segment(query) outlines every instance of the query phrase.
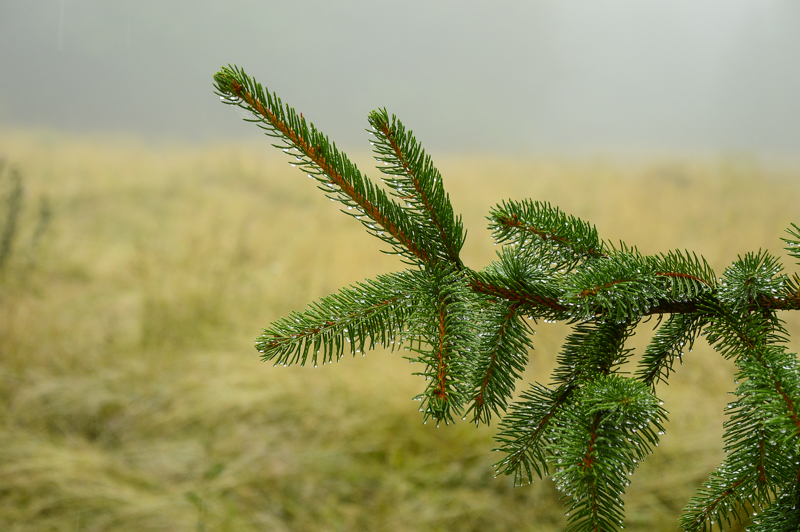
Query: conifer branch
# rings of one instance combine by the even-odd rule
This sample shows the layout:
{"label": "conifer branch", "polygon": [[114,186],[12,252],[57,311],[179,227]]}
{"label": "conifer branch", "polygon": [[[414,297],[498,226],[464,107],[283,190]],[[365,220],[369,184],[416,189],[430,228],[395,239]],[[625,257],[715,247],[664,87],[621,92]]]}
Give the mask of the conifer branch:
{"label": "conifer branch", "polygon": [[528,328],[520,316],[520,303],[504,304],[491,303],[482,315],[482,322],[488,331],[480,334],[481,342],[479,348],[480,356],[476,362],[472,382],[473,389],[471,393],[472,403],[468,411],[473,411],[473,422],[489,424],[493,412],[497,415],[506,410],[507,404],[515,388],[515,384],[526,367],[528,359],[527,352],[533,348],[528,335]]}
{"label": "conifer branch", "polygon": [[[706,531],[708,526],[713,531],[714,519],[721,526],[723,519],[730,525],[729,513],[734,515],[738,522],[744,522],[744,516],[740,516],[737,511],[747,511],[747,503],[752,502],[741,496],[744,487],[747,483],[748,479],[745,475],[731,476],[726,468],[721,467],[712,476],[711,480],[705,483],[685,508],[680,520],[680,525],[685,532]],[[762,505],[756,504],[755,509],[760,510]]]}
{"label": "conifer branch", "polygon": [[417,353],[417,357],[409,357],[410,361],[425,364],[424,371],[414,373],[425,378],[428,383],[425,392],[416,398],[422,402],[420,409],[425,420],[432,418],[439,422],[452,423],[455,415],[461,415],[466,398],[464,393],[469,381],[469,367],[467,361],[475,353],[478,344],[475,326],[469,319],[474,315],[476,302],[464,279],[464,274],[451,265],[434,265],[418,275],[419,300],[411,317],[406,335],[410,340],[409,350]]}
{"label": "conifer branch", "polygon": [[[686,507],[680,524],[688,531],[707,530],[716,523],[747,520],[750,507],[764,511],[751,530],[762,532],[798,530],[800,520],[800,362],[786,350],[787,333],[776,311],[800,310],[800,275],[785,275],[778,259],[763,251],[740,256],[718,280],[706,260],[693,253],[677,251],[647,257],[621,241],[618,247],[600,239],[594,226],[546,203],[529,200],[503,202],[492,209],[489,219],[495,240],[504,245],[495,261],[478,272],[466,267],[459,256],[466,235],[460,217],[455,215],[440,174],[410,130],[383,108],[370,114],[375,150],[388,192],[373,184],[315,127],[236,67],[228,66],[215,75],[216,90],[225,103],[241,106],[309,174],[328,197],[342,203],[373,234],[385,242],[412,268],[349,287],[272,323],[255,342],[264,359],[286,364],[339,360],[344,354],[404,343],[412,361],[422,364],[427,387],[419,397],[423,419],[450,424],[468,403],[474,424],[489,423],[493,415],[501,418],[496,439],[504,457],[494,465],[498,474],[513,475],[516,485],[550,474],[570,501],[569,531],[616,530],[622,523],[626,478],[657,445],[666,414],[654,393],[657,383],[666,382],[687,349],[703,334],[722,357],[735,361],[739,382],[724,425],[726,458]],[[508,404],[533,348],[526,319],[567,322],[572,328],[559,353],[550,386],[533,383],[515,404]],[[620,367],[632,354],[628,342],[641,318],[658,315],[658,329],[639,363],[635,379],[620,376]],[[800,227],[793,223],[784,239],[789,256],[800,260]]]}
{"label": "conifer branch", "polygon": [[653,274],[660,277],[668,277],[676,279],[681,279],[693,281],[704,284],[708,286],[713,288],[713,284],[703,279],[686,273],[676,272],[664,272],[658,271]]}
{"label": "conifer branch", "polygon": [[800,421],[795,398],[800,398],[800,385],[797,381],[799,367],[796,358],[786,353],[781,346],[773,345],[783,341],[785,332],[774,316],[769,315],[765,318],[753,313],[737,316],[730,310],[720,305],[710,306],[715,312],[710,321],[707,338],[712,345],[717,345],[722,355],[728,358],[735,357],[738,366],[747,368],[741,373],[748,378],[747,388],[742,388],[762,399],[765,394],[773,394],[778,402],[784,405],[785,410],[778,413],[788,416],[794,426],[790,433],[794,435],[795,441],[800,442]]}
{"label": "conifer branch", "polygon": [[287,142],[287,146],[278,146],[285,150],[294,149],[300,153],[295,157],[305,169],[310,171],[309,175],[321,183],[321,189],[330,194],[348,207],[357,209],[356,218],[365,215],[382,228],[377,228],[368,222],[363,222],[371,232],[391,245],[397,253],[415,261],[428,262],[429,254],[415,234],[414,228],[400,206],[388,199],[383,191],[377,188],[322,134],[289,106],[284,107],[279,97],[266,91],[237,67],[225,67],[215,75],[217,91],[226,103],[240,106],[253,113],[260,126],[266,130],[268,135],[280,138]]}
{"label": "conifer branch", "polygon": [[536,383],[520,396],[520,400],[514,403],[500,423],[500,430],[495,438],[502,446],[493,450],[499,451],[507,456],[494,464],[498,474],[514,475],[514,484],[518,486],[532,483],[534,473],[540,478],[549,473],[547,458],[551,442],[550,433],[559,415],[573,393],[577,389],[577,385],[563,385],[554,389]]}
{"label": "conifer branch", "polygon": [[784,286],[787,282],[787,277],[781,273],[783,268],[776,258],[765,252],[760,251],[756,253],[747,253],[744,257],[740,256],[724,273],[718,293],[720,301],[735,308],[743,308],[764,299],[774,299],[784,292]]}
{"label": "conifer branch", "polygon": [[385,347],[393,347],[396,338],[403,330],[414,305],[416,294],[416,279],[404,272],[397,274],[379,276],[376,280],[358,284],[354,287],[343,289],[312,304],[302,313],[295,312],[286,317],[272,323],[256,340],[256,347],[262,355],[263,360],[274,360],[276,365],[306,364],[309,356],[315,366],[321,351],[323,364],[339,360],[346,349],[354,354],[374,348],[376,344]]}
{"label": "conifer branch", "polygon": [[506,243],[524,247],[527,243],[536,246],[539,252],[552,255],[556,262],[562,263],[561,267],[569,269],[578,261],[584,258],[602,258],[606,256],[604,244],[599,238],[595,227],[573,216],[569,216],[547,203],[525,200],[519,202],[513,201],[503,202],[492,209],[489,216],[490,224],[494,239],[499,243]]}
{"label": "conifer branch", "polygon": [[444,190],[441,176],[420,144],[394,115],[390,119],[385,109],[370,112],[369,119],[378,142],[373,143],[378,162],[382,162],[381,171],[390,177],[384,181],[393,189],[393,194],[407,205],[408,209],[415,214],[414,218],[426,229],[427,240],[437,244],[442,259],[448,260],[461,269],[462,265],[459,253],[464,241],[465,236],[460,218],[455,216],[448,196]]}
{"label": "conifer branch", "polygon": [[686,302],[712,292],[714,288],[714,275],[707,263],[689,255],[678,252],[657,256],[643,256],[635,249],[623,248],[619,250],[613,250],[605,259],[592,261],[565,279],[565,292],[572,295],[567,299],[572,308],[572,314],[585,320],[601,314],[620,322],[634,320],[651,313],[652,308],[665,304]]}
{"label": "conifer branch", "polygon": [[695,339],[699,336],[707,321],[699,314],[673,313],[659,329],[646,349],[639,364],[637,377],[653,389],[658,382],[666,382],[673,371],[675,359],[682,360],[685,351],[691,351]]}
{"label": "conifer branch", "polygon": [[573,331],[566,339],[562,349],[557,358],[557,366],[552,374],[553,382],[565,384],[581,383],[591,380],[597,375],[606,376],[613,372],[628,359],[632,350],[625,347],[625,343],[633,333],[635,323],[606,321],[581,323],[574,326]]}
{"label": "conifer branch", "polygon": [[[776,486],[796,483],[800,445],[800,430],[794,398],[800,397],[797,359],[793,356],[788,356],[779,344],[783,340],[784,330],[773,314],[740,310],[740,301],[732,301],[733,307],[710,303],[706,308],[711,316],[706,337],[725,357],[734,358],[739,369],[736,379],[745,379],[736,390],[738,400],[727,407],[729,418],[725,423],[725,448],[729,455],[686,508],[682,523],[687,530],[705,529],[706,521],[728,519],[732,507],[749,503],[757,507],[769,505],[776,494]],[[749,259],[744,259],[723,277],[724,284],[740,276]],[[750,264],[763,264],[762,260],[751,260]]]}
{"label": "conifer branch", "polygon": [[567,530],[596,531],[616,530],[623,524],[623,503],[620,497],[629,483],[627,477],[652,450],[651,445],[657,445],[666,415],[657,398],[650,393],[647,386],[634,380],[613,375],[597,378],[579,391],[564,412],[564,419],[554,433],[555,451],[550,461],[556,471],[553,477],[559,490],[568,494],[572,501],[568,513],[570,526]]}
{"label": "conifer branch", "polygon": [[543,472],[548,473],[547,458],[550,449],[559,447],[549,432],[555,420],[560,420],[563,408],[571,403],[571,395],[593,377],[593,368],[601,367],[600,375],[606,376],[625,360],[631,351],[624,348],[624,342],[629,337],[631,328],[628,324],[600,323],[579,324],[565,342],[564,348],[558,359],[558,367],[553,373],[553,379],[558,388],[551,389],[538,384],[522,395],[522,400],[514,404],[501,422],[497,440],[504,445],[498,449],[509,456],[495,464],[498,474],[514,475],[515,484],[526,484],[532,482],[532,471],[541,478]]}

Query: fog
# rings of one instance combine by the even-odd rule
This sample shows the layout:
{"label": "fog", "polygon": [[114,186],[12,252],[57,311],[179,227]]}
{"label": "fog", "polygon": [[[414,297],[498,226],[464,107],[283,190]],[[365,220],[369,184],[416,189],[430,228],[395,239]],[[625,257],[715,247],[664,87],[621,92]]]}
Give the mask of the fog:
{"label": "fog", "polygon": [[136,134],[152,140],[210,141],[259,136],[259,129],[244,123],[212,92],[212,76],[223,64],[236,63],[300,111],[345,149],[366,147],[366,113],[384,106],[410,127],[430,151],[554,152],[639,151],[709,152],[740,151],[757,154],[797,155],[800,141],[800,2],[748,0],[678,1],[521,1],[517,2],[429,1],[382,2],[359,0],[324,2],[137,0],[0,0],[0,127],[45,127],[74,132]]}

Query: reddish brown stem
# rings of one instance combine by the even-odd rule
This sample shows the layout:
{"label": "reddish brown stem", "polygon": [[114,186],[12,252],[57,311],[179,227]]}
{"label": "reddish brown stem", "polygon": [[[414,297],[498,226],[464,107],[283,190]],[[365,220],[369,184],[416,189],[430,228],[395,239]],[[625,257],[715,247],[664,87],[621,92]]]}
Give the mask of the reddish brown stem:
{"label": "reddish brown stem", "polygon": [[474,278],[470,280],[470,286],[474,291],[498,297],[510,301],[532,306],[541,307],[547,307],[554,310],[563,311],[567,310],[567,307],[559,303],[556,299],[543,297],[532,294],[523,294],[495,285],[489,284]]}

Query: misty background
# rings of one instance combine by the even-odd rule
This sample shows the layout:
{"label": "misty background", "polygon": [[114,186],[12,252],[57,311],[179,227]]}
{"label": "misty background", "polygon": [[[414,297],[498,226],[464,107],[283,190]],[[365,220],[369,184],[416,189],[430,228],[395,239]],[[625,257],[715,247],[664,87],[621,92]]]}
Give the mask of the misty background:
{"label": "misty background", "polygon": [[366,113],[383,106],[400,117],[430,151],[552,152],[636,151],[701,152],[738,151],[762,155],[797,156],[800,135],[800,3],[786,0],[632,1],[421,1],[385,2],[358,0],[323,2],[139,0],[0,0],[0,127],[45,127],[79,133],[135,134],[156,142],[164,140],[211,141],[260,136],[259,129],[245,124],[212,92],[212,76],[223,64],[236,63],[306,116],[345,150],[366,148]]}

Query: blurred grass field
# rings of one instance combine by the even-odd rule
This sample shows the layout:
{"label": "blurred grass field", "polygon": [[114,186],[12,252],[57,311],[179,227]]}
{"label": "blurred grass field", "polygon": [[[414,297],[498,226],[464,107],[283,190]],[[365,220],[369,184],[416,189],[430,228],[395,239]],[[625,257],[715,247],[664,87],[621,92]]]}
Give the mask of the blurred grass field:
{"label": "blurred grass field", "polygon": [[[13,256],[0,283],[0,530],[15,531],[409,531],[547,531],[564,529],[563,506],[549,479],[516,489],[509,478],[493,478],[493,427],[477,429],[466,422],[443,428],[423,424],[412,397],[424,387],[400,353],[380,352],[318,368],[282,368],[261,362],[251,344],[263,325],[343,286],[402,266],[396,258],[380,253],[381,243],[368,236],[266,142],[195,147],[147,145],[133,138],[71,138],[55,132],[0,131],[0,154],[25,177],[26,201],[18,244],[22,247],[34,224],[36,198],[46,193],[52,207],[51,223],[33,264]],[[634,244],[647,254],[679,248],[705,255],[719,276],[738,254],[765,248],[782,257],[789,272],[798,270],[782,253],[780,237],[790,222],[800,223],[800,167],[763,164],[752,157],[733,155],[692,159],[656,158],[623,161],[601,158],[567,159],[433,154],[457,212],[463,213],[469,236],[462,257],[476,269],[492,261],[495,251],[483,216],[502,199],[529,197],[550,202],[597,225],[602,238]],[[722,412],[733,386],[733,367],[700,342],[670,382],[657,390],[671,414],[662,444],[633,477],[626,498],[627,530],[674,531],[683,505],[721,459]],[[547,382],[566,327],[540,323],[526,380]],[[796,352],[800,318],[785,314]],[[636,339],[642,346],[651,330],[645,323]],[[355,158],[363,170],[373,167],[364,156]]]}

